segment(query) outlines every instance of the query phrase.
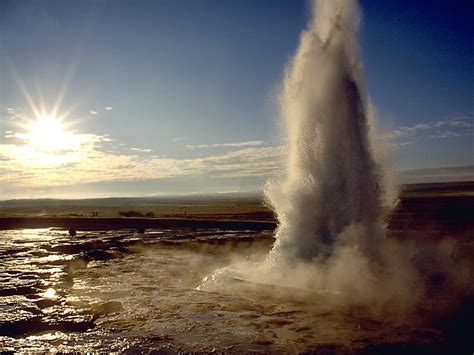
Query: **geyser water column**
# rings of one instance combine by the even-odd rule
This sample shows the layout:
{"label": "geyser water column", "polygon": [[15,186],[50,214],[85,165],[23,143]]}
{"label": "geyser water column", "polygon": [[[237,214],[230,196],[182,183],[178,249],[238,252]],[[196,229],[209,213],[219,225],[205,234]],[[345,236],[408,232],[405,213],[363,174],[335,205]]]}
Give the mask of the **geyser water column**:
{"label": "geyser water column", "polygon": [[281,111],[286,124],[287,140],[286,173],[282,179],[268,182],[265,191],[267,199],[276,212],[279,222],[275,245],[271,254],[272,258],[312,260],[316,258],[323,258],[331,253],[336,243],[353,243],[364,252],[374,252],[383,238],[382,215],[382,203],[384,196],[382,169],[374,157],[370,141],[367,98],[364,91],[362,67],[359,60],[356,35],[360,20],[360,11],[356,0],[314,0],[313,5],[313,17],[307,29],[302,33],[297,51],[286,71],[281,99]]}

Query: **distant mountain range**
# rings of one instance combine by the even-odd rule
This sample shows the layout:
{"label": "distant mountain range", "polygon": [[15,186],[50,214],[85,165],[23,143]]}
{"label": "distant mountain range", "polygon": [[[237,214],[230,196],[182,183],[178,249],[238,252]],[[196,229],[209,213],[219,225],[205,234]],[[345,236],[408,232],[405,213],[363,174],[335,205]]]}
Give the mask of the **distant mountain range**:
{"label": "distant mountain range", "polygon": [[124,206],[131,205],[129,206],[140,205],[144,206],[167,205],[190,205],[213,204],[227,203],[240,204],[252,204],[259,203],[263,198],[262,192],[251,192],[241,193],[237,192],[213,194],[199,194],[176,196],[127,197],[94,198],[80,199],[13,199],[0,201],[0,207],[16,207],[57,206]]}
{"label": "distant mountain range", "polygon": [[[198,194],[175,196],[128,197],[93,198],[81,199],[15,199],[0,201],[0,207],[12,207],[65,206],[134,206],[138,205],[145,206],[174,205],[238,204],[255,204],[263,201],[263,193],[260,191],[242,193],[238,192],[234,192],[213,194]],[[468,181],[466,182],[430,183],[414,184],[410,184],[402,186],[402,192],[409,193],[414,193],[418,192],[423,193],[429,192],[434,193],[455,193],[474,192],[474,181]]]}

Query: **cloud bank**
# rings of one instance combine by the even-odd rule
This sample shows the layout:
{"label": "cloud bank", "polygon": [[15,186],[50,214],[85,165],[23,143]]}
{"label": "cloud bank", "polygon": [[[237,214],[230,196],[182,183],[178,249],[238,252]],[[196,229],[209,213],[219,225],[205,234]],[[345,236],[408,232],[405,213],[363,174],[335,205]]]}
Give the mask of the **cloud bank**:
{"label": "cloud bank", "polygon": [[269,177],[278,170],[282,152],[281,147],[258,146],[264,142],[258,141],[224,144],[218,146],[237,148],[238,149],[217,154],[211,154],[204,157],[179,159],[162,157],[153,155],[150,149],[140,148],[129,148],[128,152],[122,153],[108,149],[107,143],[112,141],[109,137],[100,135],[74,133],[74,139],[78,142],[73,148],[54,153],[38,151],[26,143],[18,139],[0,145],[0,185],[7,186],[11,189],[26,188],[42,188],[111,181],[136,181],[201,176],[207,176],[217,178]]}
{"label": "cloud bank", "polygon": [[216,148],[220,148],[225,147],[225,148],[232,147],[237,147],[256,146],[260,146],[264,144],[264,142],[259,140],[255,140],[253,141],[248,141],[229,143],[207,144],[195,145],[189,144],[185,146],[186,148],[191,149]]}
{"label": "cloud bank", "polygon": [[458,116],[447,119],[428,122],[429,123],[418,123],[411,126],[403,126],[386,133],[385,135],[391,142],[391,146],[392,150],[397,150],[405,146],[413,144],[420,139],[444,139],[474,136],[474,114],[467,114],[469,115]]}

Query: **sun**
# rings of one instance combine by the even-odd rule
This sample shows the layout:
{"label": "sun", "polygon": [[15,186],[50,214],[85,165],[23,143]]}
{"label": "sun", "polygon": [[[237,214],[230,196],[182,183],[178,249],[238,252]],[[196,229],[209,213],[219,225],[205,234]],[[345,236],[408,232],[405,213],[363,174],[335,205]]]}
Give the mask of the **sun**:
{"label": "sun", "polygon": [[50,116],[39,116],[29,125],[28,130],[29,132],[24,136],[29,140],[29,144],[33,147],[42,151],[55,152],[69,149],[72,143],[71,138],[71,134],[65,130],[63,123],[57,118]]}
{"label": "sun", "polygon": [[15,118],[18,118],[13,125],[19,130],[10,137],[16,140],[8,147],[16,157],[16,161],[24,167],[48,168],[80,162],[94,146],[99,139],[95,135],[76,132],[78,131],[71,129],[83,119],[76,117],[72,121],[69,116],[74,108],[60,110],[67,88],[67,77],[52,106],[48,108],[40,90],[38,100],[33,98],[19,75],[14,72],[17,83],[30,107],[23,109],[19,108]]}
{"label": "sun", "polygon": [[46,167],[70,163],[78,160],[83,152],[83,144],[87,139],[87,135],[79,134],[67,128],[72,124],[63,120],[65,116],[56,117],[54,114],[38,114],[32,119],[24,119],[21,126],[23,132],[14,134],[21,144],[16,145],[18,158],[23,164],[31,166],[42,166]]}

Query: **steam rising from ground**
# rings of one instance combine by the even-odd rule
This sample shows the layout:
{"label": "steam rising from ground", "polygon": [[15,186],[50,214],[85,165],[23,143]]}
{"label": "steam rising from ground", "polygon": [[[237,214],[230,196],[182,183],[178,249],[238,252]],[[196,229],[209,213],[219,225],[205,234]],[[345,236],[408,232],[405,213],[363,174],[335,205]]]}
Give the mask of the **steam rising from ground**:
{"label": "steam rising from ground", "polygon": [[[279,221],[275,244],[265,262],[236,261],[230,268],[220,270],[211,278],[215,281],[227,277],[249,280],[256,286],[279,285],[271,291],[288,293],[294,296],[299,294],[311,300],[330,294],[331,302],[340,306],[365,305],[372,311],[386,311],[388,305],[399,314],[419,301],[424,292],[419,273],[413,262],[418,252],[414,245],[386,238],[384,219],[392,206],[394,189],[390,186],[381,151],[376,146],[373,112],[364,89],[362,68],[359,60],[356,35],[360,19],[360,10],[355,0],[313,0],[313,17],[307,29],[302,33],[297,51],[286,70],[281,97],[281,111],[286,124],[287,140],[286,172],[282,179],[267,182],[265,193],[268,201],[276,213]],[[450,257],[434,249],[432,254],[445,261]],[[448,279],[453,275],[445,274]]]}
{"label": "steam rising from ground", "polygon": [[[379,282],[378,273],[384,273],[384,289],[389,297],[400,294],[396,290],[407,289],[409,282],[400,275],[410,275],[403,261],[387,258],[396,251],[387,252],[389,248],[397,248],[386,243],[383,221],[390,199],[380,156],[374,152],[373,119],[364,87],[362,68],[359,60],[356,35],[360,20],[360,11],[355,0],[320,0],[313,2],[313,19],[302,35],[298,49],[286,72],[281,100],[281,111],[286,123],[288,151],[285,176],[282,180],[269,182],[266,187],[267,199],[276,212],[279,220],[276,242],[269,259],[269,264],[286,283],[298,287],[339,291],[354,301],[372,302]],[[386,274],[397,270],[397,275]]]}
{"label": "steam rising from ground", "polygon": [[280,223],[273,255],[278,258],[300,258],[308,260],[331,254],[334,246],[341,234],[357,224],[357,244],[364,250],[377,252],[383,236],[382,226],[384,193],[381,165],[375,161],[369,136],[368,107],[365,93],[363,92],[361,67],[358,59],[355,35],[359,21],[359,9],[354,1],[338,0],[334,1],[316,1],[313,8],[314,17],[307,30],[302,34],[298,50],[287,70],[281,102],[282,114],[286,121],[288,144],[288,154],[285,179],[280,182],[267,184],[266,194],[278,217]]}

